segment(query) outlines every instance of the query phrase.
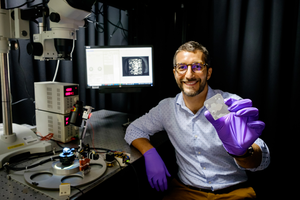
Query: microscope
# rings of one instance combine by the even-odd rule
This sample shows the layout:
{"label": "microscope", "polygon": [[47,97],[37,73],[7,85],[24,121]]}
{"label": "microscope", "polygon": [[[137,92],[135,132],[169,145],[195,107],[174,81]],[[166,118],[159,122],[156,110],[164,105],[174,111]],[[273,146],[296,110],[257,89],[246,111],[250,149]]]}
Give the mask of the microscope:
{"label": "microscope", "polygon": [[[84,19],[90,15],[91,8],[96,0],[49,0],[47,3],[43,0],[42,5],[26,9],[15,8],[13,9],[6,9],[2,0],[0,3],[0,61],[2,109],[3,122],[0,126],[0,170],[4,164],[13,156],[28,152],[32,154],[39,153],[48,152],[52,150],[51,144],[46,141],[41,141],[33,131],[26,127],[13,123],[12,115],[9,67],[9,53],[11,46],[9,39],[30,39],[29,24],[29,20],[37,21],[36,18],[40,17],[44,20],[40,24],[40,29],[38,34],[33,34],[33,42],[27,45],[27,51],[34,56],[34,59],[42,61],[47,60],[72,60],[72,54],[74,47],[74,42],[76,39],[76,31],[87,23]],[[49,24],[47,24],[47,17],[49,20]]]}

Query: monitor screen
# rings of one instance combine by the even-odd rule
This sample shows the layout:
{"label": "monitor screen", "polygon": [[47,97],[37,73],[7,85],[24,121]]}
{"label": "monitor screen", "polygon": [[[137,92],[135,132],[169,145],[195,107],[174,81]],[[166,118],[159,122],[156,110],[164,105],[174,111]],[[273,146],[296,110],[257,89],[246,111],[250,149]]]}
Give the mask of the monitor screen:
{"label": "monitor screen", "polygon": [[86,46],[85,52],[86,52],[87,88],[101,89],[108,88],[137,88],[149,86],[153,86],[153,50],[152,46]]}

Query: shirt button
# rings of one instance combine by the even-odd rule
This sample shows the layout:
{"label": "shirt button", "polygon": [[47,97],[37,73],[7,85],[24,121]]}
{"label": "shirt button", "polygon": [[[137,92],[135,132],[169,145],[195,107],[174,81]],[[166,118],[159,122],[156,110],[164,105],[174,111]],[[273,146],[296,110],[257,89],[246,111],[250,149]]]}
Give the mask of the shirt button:
{"label": "shirt button", "polygon": [[195,139],[196,138],[199,136],[195,135]]}
{"label": "shirt button", "polygon": [[204,170],[207,168],[203,167]]}
{"label": "shirt button", "polygon": [[211,184],[211,182],[208,183]]}
{"label": "shirt button", "polygon": [[198,154],[201,154],[201,152],[198,152]]}

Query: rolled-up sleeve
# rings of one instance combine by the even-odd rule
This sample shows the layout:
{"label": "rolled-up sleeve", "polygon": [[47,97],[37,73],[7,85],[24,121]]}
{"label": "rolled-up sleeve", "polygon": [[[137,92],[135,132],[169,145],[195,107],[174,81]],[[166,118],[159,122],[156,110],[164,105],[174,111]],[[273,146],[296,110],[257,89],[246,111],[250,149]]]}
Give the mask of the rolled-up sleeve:
{"label": "rolled-up sleeve", "polygon": [[150,139],[150,135],[151,136],[160,131],[164,130],[163,123],[163,121],[160,108],[164,101],[163,99],[156,107],[152,108],[149,112],[132,122],[128,127],[126,131],[125,138],[124,138],[126,142],[130,145],[131,145],[132,141],[133,141],[138,138],[145,138]]}
{"label": "rolled-up sleeve", "polygon": [[262,139],[258,138],[254,143],[258,145],[260,148],[262,152],[262,160],[260,165],[256,168],[244,168],[240,166],[236,163],[237,167],[243,170],[248,170],[253,172],[263,170],[269,166],[270,162],[270,154],[269,149],[265,142]]}
{"label": "rolled-up sleeve", "polygon": [[126,130],[125,138],[124,138],[126,142],[127,142],[130,146],[132,142],[133,141],[138,138],[145,138],[150,139],[149,134],[146,133],[140,130],[136,127],[134,126],[134,122],[130,124]]}

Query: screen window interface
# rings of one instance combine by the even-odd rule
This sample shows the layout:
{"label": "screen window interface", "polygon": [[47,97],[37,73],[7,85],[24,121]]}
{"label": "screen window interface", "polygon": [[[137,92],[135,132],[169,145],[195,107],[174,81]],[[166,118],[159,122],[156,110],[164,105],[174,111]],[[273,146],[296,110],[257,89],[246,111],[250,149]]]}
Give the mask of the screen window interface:
{"label": "screen window interface", "polygon": [[87,76],[87,86],[94,88],[109,86],[115,86],[119,87],[126,86],[152,86],[153,82],[152,59],[152,51],[151,47],[108,48],[100,48],[86,47],[86,54]]}

